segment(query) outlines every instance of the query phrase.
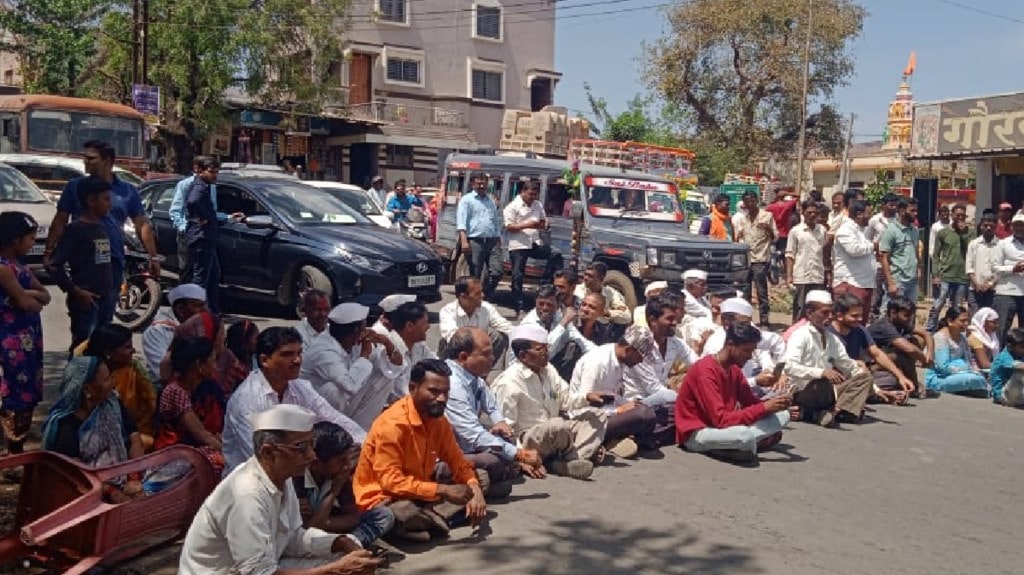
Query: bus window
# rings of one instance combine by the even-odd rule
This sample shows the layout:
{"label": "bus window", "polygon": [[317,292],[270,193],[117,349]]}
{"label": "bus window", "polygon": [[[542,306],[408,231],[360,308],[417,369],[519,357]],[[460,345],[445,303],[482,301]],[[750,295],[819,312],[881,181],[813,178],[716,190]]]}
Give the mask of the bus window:
{"label": "bus window", "polygon": [[539,176],[535,175],[517,175],[513,174],[510,178],[509,189],[509,196],[506,203],[508,203],[515,199],[528,183],[532,181],[539,182]]}

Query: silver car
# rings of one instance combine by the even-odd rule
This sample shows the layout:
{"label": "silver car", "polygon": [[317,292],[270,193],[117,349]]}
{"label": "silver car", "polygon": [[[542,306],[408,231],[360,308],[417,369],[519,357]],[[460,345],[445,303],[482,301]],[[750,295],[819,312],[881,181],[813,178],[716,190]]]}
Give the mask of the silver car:
{"label": "silver car", "polygon": [[40,190],[37,186],[18,170],[6,164],[0,163],[0,211],[19,211],[27,213],[33,217],[39,225],[35,243],[27,259],[29,266],[35,270],[41,269],[43,252],[45,247],[49,226],[56,213],[56,207]]}

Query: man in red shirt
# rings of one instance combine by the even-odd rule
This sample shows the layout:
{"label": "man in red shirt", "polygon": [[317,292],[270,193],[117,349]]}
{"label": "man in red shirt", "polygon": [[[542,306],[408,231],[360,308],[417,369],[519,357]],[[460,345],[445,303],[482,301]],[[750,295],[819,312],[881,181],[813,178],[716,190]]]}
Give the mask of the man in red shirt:
{"label": "man in red shirt", "polygon": [[1011,219],[1014,214],[1012,204],[1007,202],[1002,202],[999,207],[995,229],[995,236],[999,239],[1003,239],[1012,235],[1011,223]]}
{"label": "man in red shirt", "polygon": [[689,451],[704,453],[729,460],[751,462],[756,461],[757,451],[777,444],[781,439],[781,429],[789,422],[790,416],[788,410],[793,396],[784,387],[768,393],[766,401],[761,401],[753,393],[742,371],[742,366],[750,359],[761,338],[760,331],[748,323],[738,323],[727,327],[725,346],[718,353],[704,357],[690,368],[678,393],[675,408],[676,442]]}
{"label": "man in red shirt", "polygon": [[768,212],[773,216],[778,234],[775,241],[778,252],[785,252],[789,233],[798,204],[798,200],[793,196],[791,191],[787,189],[781,189],[776,192],[775,200],[764,208]]}

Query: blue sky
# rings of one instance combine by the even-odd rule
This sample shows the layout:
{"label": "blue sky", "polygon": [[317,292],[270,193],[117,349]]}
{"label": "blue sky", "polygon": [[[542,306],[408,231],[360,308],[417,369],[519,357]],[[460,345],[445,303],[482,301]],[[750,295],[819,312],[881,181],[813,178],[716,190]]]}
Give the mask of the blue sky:
{"label": "blue sky", "polygon": [[[911,82],[916,102],[1024,91],[1021,57],[1024,52],[1024,3],[1019,0],[860,0],[869,12],[862,34],[852,45],[857,70],[849,85],[838,91],[838,102],[844,114],[856,113],[855,140],[880,139],[887,111],[911,51],[917,51],[917,68]],[[626,0],[621,4],[565,9],[594,0],[562,0],[557,24],[556,69],[564,74],[555,94],[558,104],[590,115],[582,83],[589,82],[595,94],[606,98],[613,113],[621,111],[632,96],[645,91],[639,76],[642,42],[656,40],[664,30],[664,14],[652,8],[668,0]],[[623,13],[586,17],[575,15],[604,11],[627,9]]]}

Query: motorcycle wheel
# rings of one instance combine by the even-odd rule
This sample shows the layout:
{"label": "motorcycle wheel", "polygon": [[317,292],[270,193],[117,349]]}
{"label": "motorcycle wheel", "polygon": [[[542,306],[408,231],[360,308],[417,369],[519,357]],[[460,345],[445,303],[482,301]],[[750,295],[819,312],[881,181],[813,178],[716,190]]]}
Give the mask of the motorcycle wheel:
{"label": "motorcycle wheel", "polygon": [[121,324],[133,331],[137,331],[145,327],[153,318],[159,309],[162,298],[162,288],[157,280],[150,278],[129,278],[115,309],[115,319]]}
{"label": "motorcycle wheel", "polygon": [[780,267],[777,262],[773,262],[769,264],[767,272],[767,278],[771,285],[778,285],[780,280]]}

